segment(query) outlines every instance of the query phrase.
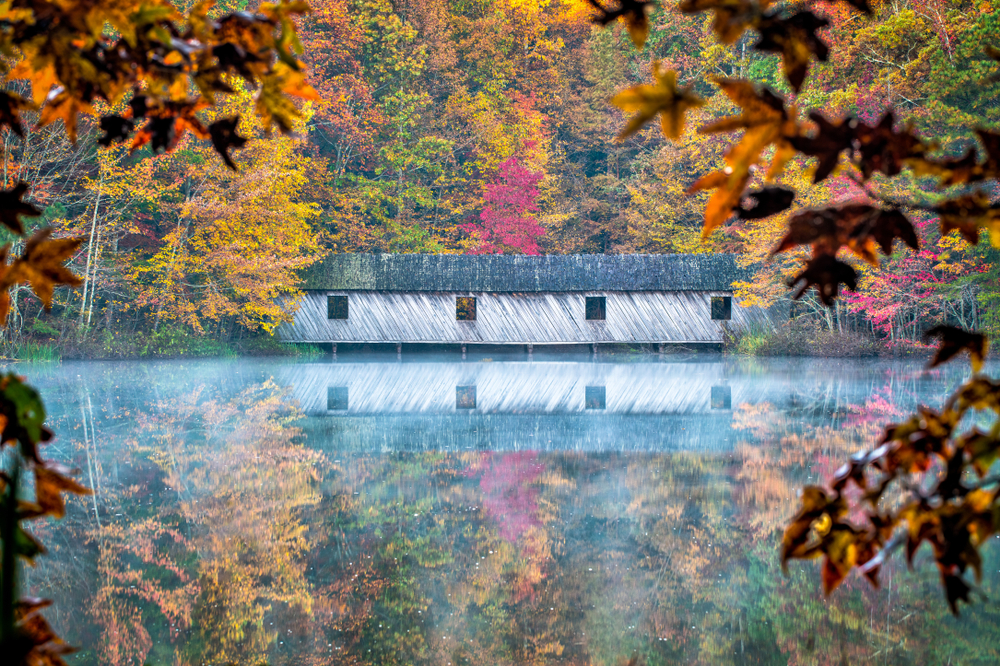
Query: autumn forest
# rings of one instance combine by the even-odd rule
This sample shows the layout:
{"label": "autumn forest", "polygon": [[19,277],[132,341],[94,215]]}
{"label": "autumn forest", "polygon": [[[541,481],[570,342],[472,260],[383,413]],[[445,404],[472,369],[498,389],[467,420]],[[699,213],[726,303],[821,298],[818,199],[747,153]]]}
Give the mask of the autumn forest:
{"label": "autumn forest", "polygon": [[[621,25],[604,31],[592,23],[594,8],[585,2],[320,0],[298,22],[308,84],[289,135],[269,138],[254,112],[254,90],[238,90],[204,113],[214,118],[240,117],[238,132],[249,139],[231,152],[237,172],[215,156],[211,143],[186,134],[170,152],[114,142],[108,128],[81,116],[74,145],[60,122],[25,124],[23,136],[4,128],[4,182],[31,182],[27,200],[44,212],[28,224],[86,238],[70,265],[87,281],[82,289],[57,291],[53,311],[45,313],[26,285],[16,287],[5,342],[16,353],[34,344],[97,357],[209,352],[230,341],[260,339],[289,318],[298,290],[298,272],[328,253],[737,253],[758,275],[737,288],[742,302],[765,306],[790,298],[785,280],[797,270],[801,252],[763,261],[781,238],[789,213],[758,220],[736,218],[701,240],[706,193],[686,194],[696,179],[723,167],[724,137],[697,132],[697,127],[734,111],[730,99],[708,81],[711,76],[745,77],[792,95],[778,56],[754,50],[751,32],[729,47],[712,39],[712,16],[656,9],[644,50],[635,51]],[[914,0],[903,3],[876,3],[870,18],[843,3],[817,6],[829,24],[819,32],[829,47],[828,61],[814,63],[805,86],[793,99],[800,109],[855,116],[874,125],[889,108],[916,133],[937,139],[942,156],[959,156],[977,141],[971,127],[996,128],[1000,118],[996,64],[983,50],[1000,35],[995,1]],[[801,321],[815,329],[850,331],[883,341],[916,340],[932,324],[948,322],[989,330],[1000,329],[999,254],[987,243],[972,246],[957,233],[941,236],[932,212],[913,218],[923,242],[918,253],[901,247],[877,268],[859,261],[860,282],[831,312],[807,298],[797,308]],[[656,61],[707,101],[691,111],[680,139],[666,142],[654,124],[618,141],[629,116],[609,102],[619,91],[649,81]],[[817,161],[798,157],[778,180],[799,192],[798,207],[864,196],[847,173],[811,185]],[[865,184],[887,199],[933,201],[933,183],[910,174]],[[221,2],[219,11],[243,10],[246,2]]]}
{"label": "autumn forest", "polygon": [[[983,665],[997,662],[1000,508],[1000,383],[988,343],[1000,333],[1000,7],[997,0],[679,0],[279,0],[14,0],[0,4],[0,126],[4,179],[0,195],[0,403],[0,659],[24,666],[339,664],[845,665],[852,663]],[[509,329],[536,322],[506,337],[480,336],[502,311]],[[437,326],[451,337],[401,334],[404,325]],[[438,344],[433,353],[403,358],[404,342]],[[643,334],[605,335],[615,327],[653,323]]]}

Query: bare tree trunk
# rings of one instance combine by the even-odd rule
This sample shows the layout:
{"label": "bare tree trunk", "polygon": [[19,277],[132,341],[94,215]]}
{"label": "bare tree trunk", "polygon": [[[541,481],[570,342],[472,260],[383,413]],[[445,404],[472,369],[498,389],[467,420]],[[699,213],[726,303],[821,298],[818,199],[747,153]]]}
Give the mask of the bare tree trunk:
{"label": "bare tree trunk", "polygon": [[96,255],[93,262],[94,266],[92,276],[88,277],[88,282],[93,281],[94,285],[90,289],[90,302],[87,314],[87,328],[89,329],[91,325],[94,301],[96,290],[96,278],[99,266],[100,256],[100,247],[101,233],[103,229],[98,229],[96,238],[94,251]]}
{"label": "bare tree trunk", "polygon": [[103,173],[102,173],[92,218],[92,222],[88,244],[86,270],[84,280],[84,288],[79,321],[79,325],[82,326],[84,314],[86,310],[89,289],[95,231],[103,185]]}

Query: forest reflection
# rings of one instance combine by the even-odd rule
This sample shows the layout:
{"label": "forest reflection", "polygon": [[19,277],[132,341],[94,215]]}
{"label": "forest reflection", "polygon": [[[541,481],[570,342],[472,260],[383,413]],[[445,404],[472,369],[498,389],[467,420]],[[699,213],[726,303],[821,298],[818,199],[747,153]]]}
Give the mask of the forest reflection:
{"label": "forest reflection", "polygon": [[[76,377],[72,369],[48,378],[48,391],[78,396],[72,410],[54,416],[65,458],[73,458],[97,493],[74,504],[66,520],[46,526],[53,553],[28,575],[32,593],[56,598],[54,621],[79,651],[70,661],[86,665],[191,664],[623,664],[636,655],[640,664],[994,664],[1000,659],[997,606],[980,601],[954,620],[927,565],[911,573],[897,560],[886,569],[880,591],[853,578],[824,600],[814,566],[797,564],[786,578],[779,570],[776,545],[801,485],[823,479],[846,455],[875,441],[881,424],[918,399],[931,403],[948,389],[950,378],[906,366],[872,374],[849,372],[803,389],[784,402],[735,400],[727,424],[734,444],[725,450],[576,450],[570,445],[539,450],[424,450],[366,453],[315,439],[317,421],[303,415],[289,388],[254,372],[220,372],[199,384],[182,368],[158,368],[154,380],[128,391],[115,384],[113,368]],[[993,599],[1000,587],[1000,558],[995,547],[985,549],[983,592]],[[768,369],[743,374],[766,382]],[[65,545],[86,542],[85,553]]]}

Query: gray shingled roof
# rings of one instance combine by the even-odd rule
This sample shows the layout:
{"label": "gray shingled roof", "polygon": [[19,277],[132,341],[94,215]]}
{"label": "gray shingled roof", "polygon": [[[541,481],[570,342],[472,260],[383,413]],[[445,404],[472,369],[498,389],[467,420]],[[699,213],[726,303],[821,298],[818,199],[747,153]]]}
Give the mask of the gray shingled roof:
{"label": "gray shingled roof", "polygon": [[303,289],[310,290],[436,291],[505,292],[622,291],[674,291],[679,290],[722,291],[729,290],[733,281],[750,279],[750,270],[737,267],[734,255],[724,254],[708,255],[494,255],[333,254],[305,271]]}

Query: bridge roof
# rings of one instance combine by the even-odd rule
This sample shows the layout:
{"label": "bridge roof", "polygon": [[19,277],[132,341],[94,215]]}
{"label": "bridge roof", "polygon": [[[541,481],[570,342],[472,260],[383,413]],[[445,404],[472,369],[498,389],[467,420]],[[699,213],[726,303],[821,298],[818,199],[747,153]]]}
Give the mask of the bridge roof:
{"label": "bridge roof", "polygon": [[734,280],[750,280],[750,270],[737,267],[734,254],[613,255],[435,255],[401,254],[332,254],[305,271],[303,288],[307,290],[351,291],[522,292],[609,291],[729,291]]}

